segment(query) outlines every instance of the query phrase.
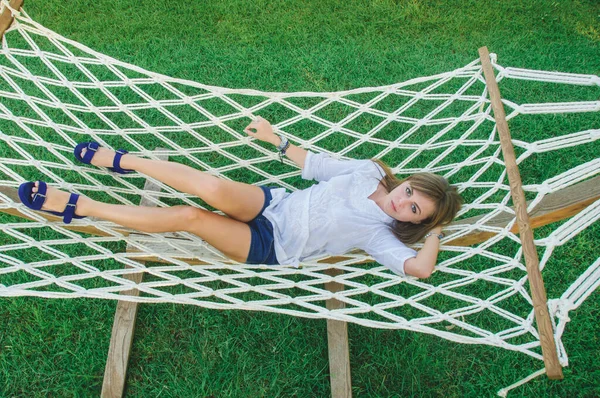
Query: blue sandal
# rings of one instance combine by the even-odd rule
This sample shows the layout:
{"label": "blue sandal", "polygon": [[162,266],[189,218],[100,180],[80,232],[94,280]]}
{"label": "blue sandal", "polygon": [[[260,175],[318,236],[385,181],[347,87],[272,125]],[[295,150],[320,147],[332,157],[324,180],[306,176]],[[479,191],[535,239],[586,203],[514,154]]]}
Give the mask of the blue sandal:
{"label": "blue sandal", "polygon": [[47,186],[45,182],[39,180],[38,191],[39,192],[33,193],[32,190],[35,186],[35,182],[27,182],[20,185],[18,191],[19,198],[24,205],[31,209],[47,212],[59,216],[63,216],[63,221],[65,224],[69,224],[73,218],[85,218],[85,216],[79,216],[75,215],[76,205],[80,195],[73,193],[71,193],[69,200],[64,211],[62,212],[58,212],[46,210],[41,210],[42,207],[46,199]]}
{"label": "blue sandal", "polygon": [[[87,164],[91,164],[92,159],[99,147],[99,143],[91,141],[93,142],[84,142],[77,145],[74,150],[74,155],[76,159],[83,163]],[[109,170],[122,174],[126,174],[134,172],[134,170],[122,169],[120,166],[120,160],[123,155],[128,153],[128,151],[121,149],[116,151],[115,156],[113,160],[113,167],[109,167]],[[82,149],[88,149],[83,157],[81,155]]]}

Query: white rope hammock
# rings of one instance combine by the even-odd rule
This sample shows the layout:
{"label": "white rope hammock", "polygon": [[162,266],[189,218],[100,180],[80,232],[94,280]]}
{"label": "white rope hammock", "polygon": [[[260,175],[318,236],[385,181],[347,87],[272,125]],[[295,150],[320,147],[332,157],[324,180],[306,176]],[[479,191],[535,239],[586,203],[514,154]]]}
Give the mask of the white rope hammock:
{"label": "white rope hammock", "polygon": [[[334,319],[376,328],[405,329],[436,335],[452,341],[497,346],[542,359],[519,239],[511,230],[514,220],[504,227],[492,227],[486,224],[501,213],[511,213],[510,192],[479,60],[452,71],[382,87],[369,87],[339,92],[278,93],[215,87],[156,74],[98,53],[42,27],[22,11],[3,38],[0,61],[0,188],[0,211],[25,215],[29,220],[6,214],[0,214],[0,296],[33,296],[51,298],[87,297],[148,302],[167,302],[193,304],[209,308],[259,310],[304,317]],[[234,264],[192,234],[140,234],[105,221],[81,219],[68,226],[26,208],[7,192],[25,181],[42,179],[57,187],[115,203],[138,205],[141,197],[158,206],[181,204],[203,206],[197,199],[152,180],[162,188],[160,192],[144,191],[145,175],[115,175],[106,170],[80,164],[73,159],[72,149],[78,142],[93,140],[150,158],[163,155],[221,177],[264,185],[278,185],[293,191],[301,187],[300,170],[287,159],[282,165],[273,150],[247,137],[241,129],[257,114],[269,118],[281,133],[305,149],[326,152],[341,158],[381,158],[403,175],[426,171],[442,174],[456,184],[467,201],[458,217],[483,216],[471,224],[456,223],[448,228],[446,242],[478,231],[496,234],[474,247],[444,246],[434,275],[426,280],[399,277],[361,252],[350,253],[337,263],[307,262],[299,268]],[[560,296],[549,300],[561,365],[567,366],[567,356],[560,340],[570,311],[576,308],[600,285],[600,258],[591,264],[574,264],[581,276]],[[548,138],[528,142],[522,133],[513,140],[519,165],[537,156],[574,146],[597,152],[600,127],[548,132]],[[565,222],[549,226],[536,234],[541,268],[552,265],[553,252],[600,219],[600,200]],[[592,157],[577,164],[565,161],[565,169],[541,182],[523,186],[532,208],[546,196],[600,173],[600,159]],[[494,63],[498,81],[583,86],[600,86],[599,76],[507,68]],[[524,115],[600,112],[600,100],[552,103],[522,103],[504,99],[508,120]],[[345,303],[345,308],[329,311],[324,304],[331,297]],[[334,281],[343,285],[345,290],[333,294],[323,284]],[[143,271],[145,280],[137,285],[125,276]],[[333,278],[324,272],[332,267],[345,272]],[[136,288],[142,293],[139,297],[120,293]]]}

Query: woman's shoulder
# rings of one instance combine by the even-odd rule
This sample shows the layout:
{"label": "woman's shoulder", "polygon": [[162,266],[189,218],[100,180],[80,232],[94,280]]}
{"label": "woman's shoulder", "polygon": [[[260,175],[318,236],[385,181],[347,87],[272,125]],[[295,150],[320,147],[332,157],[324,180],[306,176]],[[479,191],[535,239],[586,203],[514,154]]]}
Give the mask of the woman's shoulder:
{"label": "woman's shoulder", "polygon": [[356,160],[358,166],[356,171],[366,176],[371,177],[375,177],[379,179],[384,178],[385,174],[384,170],[374,161],[370,159],[364,159],[360,160]]}

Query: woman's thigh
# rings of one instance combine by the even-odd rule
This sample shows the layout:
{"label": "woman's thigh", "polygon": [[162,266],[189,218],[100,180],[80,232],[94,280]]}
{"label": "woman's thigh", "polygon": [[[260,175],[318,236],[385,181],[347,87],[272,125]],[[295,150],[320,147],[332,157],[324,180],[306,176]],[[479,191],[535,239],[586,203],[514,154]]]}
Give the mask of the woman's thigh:
{"label": "woman's thigh", "polygon": [[219,179],[213,203],[207,202],[210,205],[220,210],[232,218],[239,221],[247,222],[255,218],[262,209],[265,201],[265,195],[263,191],[260,187],[234,181]]}
{"label": "woman's thigh", "polygon": [[245,262],[247,259],[251,242],[251,234],[250,227],[246,223],[228,217],[204,210],[190,207],[190,211],[195,211],[191,217],[184,217],[189,221],[185,230],[198,236],[230,258],[239,262]]}

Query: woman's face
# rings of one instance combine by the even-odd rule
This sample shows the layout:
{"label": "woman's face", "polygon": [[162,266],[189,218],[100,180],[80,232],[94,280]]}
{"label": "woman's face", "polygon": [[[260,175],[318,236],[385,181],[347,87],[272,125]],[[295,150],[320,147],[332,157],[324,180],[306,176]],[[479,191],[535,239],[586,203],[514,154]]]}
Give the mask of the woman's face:
{"label": "woman's face", "polygon": [[384,200],[383,207],[384,212],[398,221],[409,222],[417,224],[431,216],[435,209],[435,205],[433,201],[419,192],[418,190],[414,190],[411,185],[410,180],[404,182],[387,194]]}

